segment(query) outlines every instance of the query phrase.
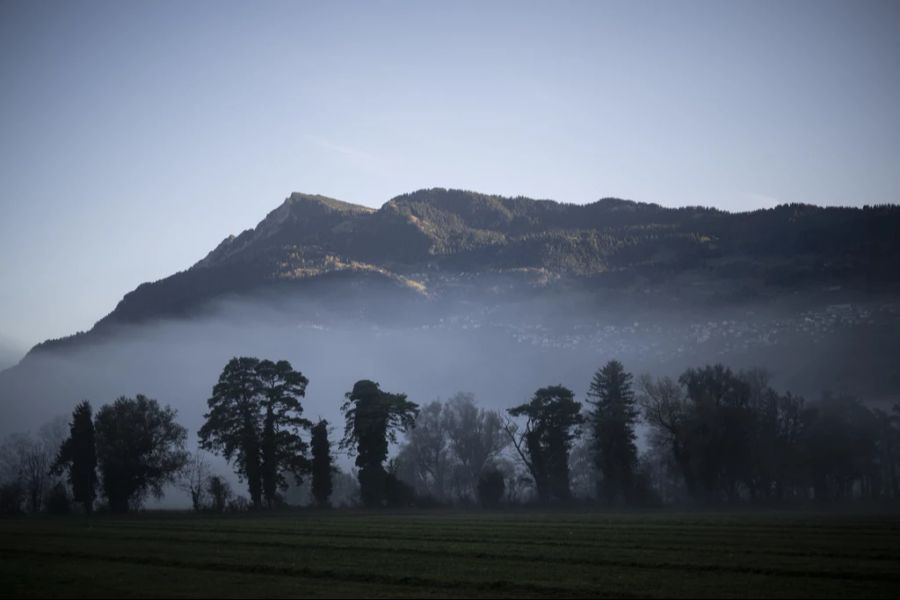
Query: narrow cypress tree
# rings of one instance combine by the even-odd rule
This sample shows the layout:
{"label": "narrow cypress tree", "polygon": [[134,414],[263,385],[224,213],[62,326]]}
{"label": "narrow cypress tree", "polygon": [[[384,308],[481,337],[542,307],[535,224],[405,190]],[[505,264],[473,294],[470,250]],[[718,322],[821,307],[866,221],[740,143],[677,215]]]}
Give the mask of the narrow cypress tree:
{"label": "narrow cypress tree", "polygon": [[332,481],[332,458],[330,452],[330,443],[328,437],[328,422],[322,418],[311,430],[312,472],[312,493],[318,506],[324,508],[329,506],[329,499],[333,490]]}
{"label": "narrow cypress tree", "polygon": [[97,463],[94,427],[91,404],[87,401],[83,401],[75,407],[70,428],[70,437],[63,442],[52,469],[58,473],[64,470],[68,472],[68,481],[72,487],[74,500],[83,504],[86,514],[91,514],[96,496],[96,489],[98,480],[96,470]]}
{"label": "narrow cypress tree", "polygon": [[598,483],[598,495],[610,504],[619,499],[626,501],[630,499],[634,488],[637,465],[637,452],[634,429],[638,414],[635,404],[634,394],[631,388],[632,375],[624,370],[622,363],[612,360],[596,372],[590,386],[588,401],[594,407],[589,416],[590,427],[593,435],[593,446],[595,466],[602,476]]}

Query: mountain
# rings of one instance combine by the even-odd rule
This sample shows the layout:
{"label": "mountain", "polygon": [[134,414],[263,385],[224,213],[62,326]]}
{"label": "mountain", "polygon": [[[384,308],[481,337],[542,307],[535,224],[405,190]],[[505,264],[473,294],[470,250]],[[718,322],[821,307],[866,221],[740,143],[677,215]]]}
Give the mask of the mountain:
{"label": "mountain", "polygon": [[[705,284],[732,299],[741,294],[780,293],[840,286],[867,292],[897,290],[900,278],[900,207],[824,208],[807,205],[786,205],[744,214],[697,207],[675,209],[611,198],[584,205],[489,195],[459,190],[431,189],[398,196],[376,210],[317,195],[294,193],[254,228],[229,237],[189,269],[155,282],[143,284],[123,298],[114,311],[98,322],[94,330],[103,331],[114,325],[143,322],[157,318],[195,314],[208,302],[227,294],[241,294],[276,285],[311,282],[336,275],[367,276],[423,294],[440,294],[461,276],[515,275],[534,286],[562,280],[585,287],[656,287],[686,279],[694,286]],[[35,350],[61,347],[81,337],[45,342]]]}
{"label": "mountain", "polygon": [[[810,394],[827,388],[852,390],[888,401],[900,387],[900,371],[895,364],[900,343],[900,207],[830,208],[794,204],[739,214],[699,207],[674,208],[610,198],[584,205],[490,195],[458,190],[426,189],[396,197],[376,210],[317,195],[294,193],[253,228],[227,238],[189,269],[134,289],[89,331],[37,345],[18,366],[0,374],[0,408],[11,412],[24,399],[50,407],[89,395],[106,397],[134,389],[202,399],[225,358],[244,353],[277,353],[327,372],[329,395],[340,397],[343,378],[390,372],[401,387],[418,377],[421,394],[451,394],[459,371],[468,372],[472,388],[499,399],[512,388],[496,379],[501,372],[518,381],[517,399],[544,376],[586,378],[602,358],[623,357],[633,368],[675,373],[686,365],[719,360],[740,366],[764,365],[783,383]],[[191,401],[190,415],[201,409]]]}

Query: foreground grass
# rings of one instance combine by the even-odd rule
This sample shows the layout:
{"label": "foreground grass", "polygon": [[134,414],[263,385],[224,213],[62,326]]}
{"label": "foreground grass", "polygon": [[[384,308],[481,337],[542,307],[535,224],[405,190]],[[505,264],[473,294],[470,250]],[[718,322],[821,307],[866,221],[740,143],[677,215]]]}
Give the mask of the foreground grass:
{"label": "foreground grass", "polygon": [[900,592],[900,517],[775,514],[705,514],[562,512],[440,513],[309,512],[268,516],[209,517],[180,514],[145,514],[124,518],[114,517],[0,520],[0,595],[22,597],[90,596],[95,597],[361,597],[637,597],[660,596],[709,597],[897,597]]}

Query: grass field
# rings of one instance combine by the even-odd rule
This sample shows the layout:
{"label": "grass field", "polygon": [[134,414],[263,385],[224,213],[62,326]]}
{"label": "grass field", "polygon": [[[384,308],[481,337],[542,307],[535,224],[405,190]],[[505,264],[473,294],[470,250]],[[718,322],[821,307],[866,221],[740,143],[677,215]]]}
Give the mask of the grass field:
{"label": "grass field", "polygon": [[114,517],[0,520],[0,593],[4,596],[247,597],[282,596],[323,597],[641,597],[652,596],[809,597],[897,597],[900,592],[900,517],[775,514],[704,514],[562,512],[446,513],[309,512],[268,516],[213,517],[152,513],[125,518]]}

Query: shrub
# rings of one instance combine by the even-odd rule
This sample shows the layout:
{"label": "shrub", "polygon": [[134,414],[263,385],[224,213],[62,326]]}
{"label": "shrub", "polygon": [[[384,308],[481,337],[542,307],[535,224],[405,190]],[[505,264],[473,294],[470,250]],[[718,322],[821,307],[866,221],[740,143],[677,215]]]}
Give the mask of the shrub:
{"label": "shrub", "polygon": [[503,474],[496,467],[489,467],[482,472],[477,483],[477,492],[479,501],[485,508],[495,508],[499,505],[504,494],[506,486]]}

